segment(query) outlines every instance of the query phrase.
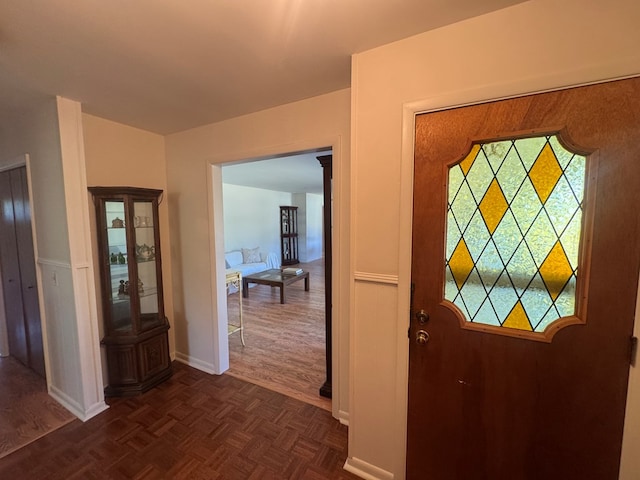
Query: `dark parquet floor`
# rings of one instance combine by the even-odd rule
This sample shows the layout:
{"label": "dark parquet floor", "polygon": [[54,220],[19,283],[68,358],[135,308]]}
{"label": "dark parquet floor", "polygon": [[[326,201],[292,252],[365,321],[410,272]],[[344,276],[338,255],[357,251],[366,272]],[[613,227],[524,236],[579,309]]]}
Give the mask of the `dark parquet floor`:
{"label": "dark parquet floor", "polygon": [[342,469],[347,453],[347,429],[323,409],[227,375],[213,376],[175,362],[172,378],[141,396],[109,400],[110,409],[84,423],[76,420],[0,460],[0,479],[211,479],[218,480],[303,479],[310,480],[329,479],[344,480],[358,478]]}

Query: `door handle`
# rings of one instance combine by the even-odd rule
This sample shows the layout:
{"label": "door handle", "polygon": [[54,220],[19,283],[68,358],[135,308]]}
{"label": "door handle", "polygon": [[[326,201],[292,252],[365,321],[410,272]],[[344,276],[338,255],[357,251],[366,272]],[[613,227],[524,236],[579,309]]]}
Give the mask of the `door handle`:
{"label": "door handle", "polygon": [[424,330],[419,330],[416,334],[416,343],[420,345],[426,345],[428,342],[430,337],[428,333]]}

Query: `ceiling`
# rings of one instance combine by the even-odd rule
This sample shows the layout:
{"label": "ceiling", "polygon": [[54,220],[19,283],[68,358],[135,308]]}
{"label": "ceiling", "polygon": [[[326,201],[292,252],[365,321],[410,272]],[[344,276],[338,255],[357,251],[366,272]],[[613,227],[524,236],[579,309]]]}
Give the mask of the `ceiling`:
{"label": "ceiling", "polygon": [[323,171],[317,157],[330,153],[330,151],[299,154],[252,162],[222,166],[222,183],[252,187],[282,192],[323,194]]}
{"label": "ceiling", "polygon": [[137,0],[1,0],[0,5],[0,109],[6,111],[20,107],[44,96],[59,95],[81,102],[85,112],[160,134],[168,134],[349,87],[350,83],[350,55],[448,24],[515,4],[523,0]]}

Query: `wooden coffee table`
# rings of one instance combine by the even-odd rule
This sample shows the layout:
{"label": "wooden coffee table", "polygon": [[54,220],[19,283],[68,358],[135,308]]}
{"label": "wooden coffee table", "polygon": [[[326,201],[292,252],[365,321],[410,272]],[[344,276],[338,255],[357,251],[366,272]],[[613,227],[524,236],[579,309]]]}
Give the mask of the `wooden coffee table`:
{"label": "wooden coffee table", "polygon": [[280,303],[284,304],[286,300],[286,289],[285,287],[303,279],[305,291],[309,291],[309,272],[304,270],[301,274],[295,275],[284,274],[280,269],[271,269],[242,277],[242,285],[243,283],[242,293],[243,297],[248,298],[249,289],[247,284],[252,283],[267,285],[280,288]]}

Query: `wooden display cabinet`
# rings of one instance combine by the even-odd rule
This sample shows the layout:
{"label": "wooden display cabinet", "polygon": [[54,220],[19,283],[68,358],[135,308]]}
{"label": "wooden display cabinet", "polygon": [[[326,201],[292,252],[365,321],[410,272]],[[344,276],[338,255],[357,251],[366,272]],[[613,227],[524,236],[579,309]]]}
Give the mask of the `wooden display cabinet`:
{"label": "wooden display cabinet", "polygon": [[280,206],[280,219],[281,241],[281,261],[282,265],[291,265],[299,263],[298,252],[298,228],[297,211],[298,207],[294,206]]}
{"label": "wooden display cabinet", "polygon": [[164,312],[162,282],[162,270],[158,221],[158,206],[162,190],[127,187],[89,187],[95,203],[100,270],[104,336],[101,343],[105,346],[108,368],[108,384],[104,391],[106,396],[129,396],[141,393],[157,385],[171,376],[168,337],[169,324]]}

